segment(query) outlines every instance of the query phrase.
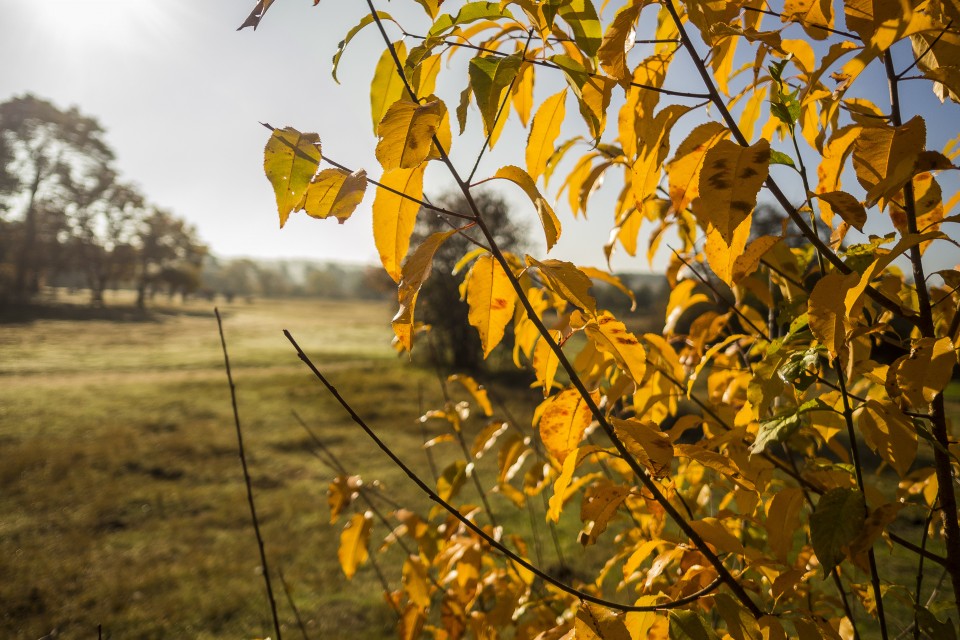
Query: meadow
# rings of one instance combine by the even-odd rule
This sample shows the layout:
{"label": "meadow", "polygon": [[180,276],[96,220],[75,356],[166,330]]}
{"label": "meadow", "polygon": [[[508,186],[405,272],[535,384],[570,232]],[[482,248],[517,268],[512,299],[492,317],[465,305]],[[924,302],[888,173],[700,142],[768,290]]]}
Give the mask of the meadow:
{"label": "meadow", "polygon": [[[6,638],[95,637],[100,624],[105,638],[249,638],[270,636],[272,627],[247,505],[217,327],[209,302],[157,308],[149,317],[125,320],[44,320],[0,325],[0,513],[0,621]],[[313,441],[291,414],[295,410],[351,472],[382,479],[389,494],[417,506],[426,504],[363,438],[297,359],[280,330],[287,327],[338,386],[417,470],[427,473],[421,429],[415,421],[421,403],[438,401],[436,377],[399,360],[389,344],[391,308],[385,303],[264,300],[221,307],[235,379],[248,459],[269,561],[283,573],[306,630],[314,638],[377,638],[393,636],[394,618],[384,603],[375,573],[367,566],[348,584],[337,565],[336,551],[341,523],[330,527],[325,488],[334,474],[316,459]],[[291,634],[297,630],[295,617],[278,583],[280,613]]]}

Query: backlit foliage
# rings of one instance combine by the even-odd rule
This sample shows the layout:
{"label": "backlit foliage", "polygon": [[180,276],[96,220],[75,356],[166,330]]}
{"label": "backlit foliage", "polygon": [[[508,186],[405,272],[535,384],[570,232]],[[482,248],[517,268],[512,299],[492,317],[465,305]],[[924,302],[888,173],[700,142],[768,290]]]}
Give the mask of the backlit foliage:
{"label": "backlit foliage", "polygon": [[[372,72],[371,103],[379,181],[341,167],[323,169],[318,135],[276,128],[267,145],[265,168],[276,191],[281,225],[293,210],[346,220],[373,183],[374,236],[384,268],[398,284],[397,345],[410,351],[420,338],[415,305],[436,248],[454,234],[467,234],[476,246],[457,265],[467,273],[462,292],[487,357],[512,324],[514,360],[544,393],[530,425],[503,416],[471,378],[456,378],[472,400],[431,409],[421,419],[446,424],[449,434],[428,446],[461,446],[462,458],[438,472],[432,490],[459,512],[395,510],[384,528],[363,514],[362,487],[344,476],[330,484],[332,518],[351,511],[338,554],[348,577],[365,562],[375,533],[408,553],[387,599],[397,613],[399,637],[463,638],[852,638],[862,634],[891,637],[909,626],[929,637],[953,638],[960,601],[921,599],[917,584],[895,584],[878,564],[880,556],[910,557],[922,577],[942,568],[960,598],[960,539],[955,492],[959,448],[950,434],[943,393],[957,366],[960,271],[928,272],[923,259],[947,244],[957,198],[937,181],[956,167],[956,138],[944,149],[933,148],[923,116],[905,112],[898,96],[907,86],[955,102],[960,91],[960,8],[955,0],[789,0],[784,3],[659,0],[502,0],[498,3],[416,0],[418,19],[402,26],[376,6],[339,44],[334,68],[360,29],[379,29],[385,48]],[[670,243],[670,295],[662,334],[637,334],[596,302],[590,287],[599,280],[621,286],[614,276],[548,256],[564,227],[553,202],[564,197],[573,215],[586,215],[604,178],[619,187],[607,252],[653,255]],[[532,561],[531,540],[500,526],[485,496],[495,491],[519,510],[546,497],[546,519],[551,525],[579,504],[580,544],[602,546],[605,563],[596,575],[552,571],[552,560]],[[502,252],[471,200],[471,188],[491,178],[524,192],[544,234],[541,253],[522,256]],[[529,132],[522,158],[478,178],[449,159],[450,144],[467,144],[455,135],[474,128],[493,149],[510,117]],[[471,207],[447,211],[424,200],[424,167],[453,178]],[[781,235],[750,235],[757,198],[777,204],[789,218]],[[418,207],[446,216],[451,227],[409,247]],[[462,88],[457,105],[436,96],[439,75]],[[888,78],[890,101],[871,100],[869,74]],[[926,523],[916,540],[897,536],[897,524],[909,518]],[[497,457],[497,475],[479,474],[475,465],[482,455]],[[463,425],[472,411],[490,425],[467,436]],[[467,505],[460,491],[472,482],[484,505]],[[880,457],[880,470],[864,469],[861,448]],[[246,24],[255,26],[271,3],[262,1]],[[542,98],[533,91],[538,81],[555,88]],[[806,239],[798,249],[782,241],[787,235]],[[890,227],[882,238],[859,232]]]}

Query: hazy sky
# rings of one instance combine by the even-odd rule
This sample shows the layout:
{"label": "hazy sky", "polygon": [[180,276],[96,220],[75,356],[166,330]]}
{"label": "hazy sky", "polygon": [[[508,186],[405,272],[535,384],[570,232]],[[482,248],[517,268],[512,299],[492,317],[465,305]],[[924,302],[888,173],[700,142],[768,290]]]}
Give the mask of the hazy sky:
{"label": "hazy sky", "polygon": [[[272,191],[262,172],[262,150],[269,134],[258,122],[320,133],[324,155],[352,168],[366,168],[372,178],[381,173],[374,157],[368,93],[374,62],[384,48],[374,26],[367,29],[352,42],[341,62],[339,87],[330,77],[331,58],[344,34],[367,10],[362,0],[323,0],[318,8],[309,0],[277,0],[257,31],[235,31],[256,2],[249,0],[0,0],[0,60],[0,101],[29,92],[63,107],[74,105],[103,123],[123,177],[140,185],[150,200],[191,221],[216,254],[225,256],[290,257],[376,262],[369,212],[373,187],[352,219],[343,225],[295,214],[280,231]],[[573,221],[565,205],[557,207],[565,229],[560,243],[551,255],[586,265],[603,266],[602,248],[612,224],[612,203],[618,184],[597,193],[589,222]],[[905,84],[907,117],[918,111],[928,117],[929,148],[936,148],[956,133],[960,114],[955,105],[939,105],[924,82]],[[522,164],[524,132],[510,124],[495,152],[486,157],[477,176],[489,175],[504,164]],[[482,141],[468,136],[454,140],[452,157],[466,174]],[[402,3],[377,0],[378,9],[392,11],[411,32],[423,25],[420,11],[403,14]],[[699,91],[691,67],[675,65],[671,87]],[[435,194],[451,185],[438,166],[427,173],[427,192]],[[644,256],[632,260],[620,250],[613,267],[632,270],[650,269]],[[942,248],[930,266],[944,269],[960,261],[959,251]],[[525,196],[505,185],[506,195],[523,218],[532,215]],[[463,75],[451,84],[441,84],[437,91],[454,109]],[[538,100],[560,89],[559,79],[538,84]],[[948,195],[957,186],[956,178],[940,178]],[[663,250],[654,267],[662,267],[667,252]],[[539,234],[533,252],[544,253]],[[683,139],[678,126],[673,142]],[[475,110],[470,123],[479,124]],[[906,63],[906,48],[898,58]]]}

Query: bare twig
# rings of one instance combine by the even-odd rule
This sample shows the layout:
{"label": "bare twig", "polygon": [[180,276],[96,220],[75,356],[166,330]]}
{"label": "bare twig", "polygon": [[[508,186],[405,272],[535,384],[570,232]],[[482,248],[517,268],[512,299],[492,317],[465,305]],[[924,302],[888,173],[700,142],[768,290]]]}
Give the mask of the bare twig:
{"label": "bare twig", "polygon": [[285,578],[282,568],[278,568],[278,576],[289,606],[290,606],[293,612],[302,636],[303,640],[309,640],[309,638],[304,622],[292,596],[292,592]]}
{"label": "bare twig", "polygon": [[384,443],[318,369],[288,331],[284,329],[284,334],[296,351],[298,356],[343,408],[351,418],[390,460],[409,477],[412,482],[426,495],[502,555],[562,591],[579,599],[612,609],[627,612],[645,612],[677,608],[698,600],[718,588],[724,582],[719,577],[706,587],[693,594],[670,602],[648,606],[627,605],[600,598],[572,587],[557,579],[518,555],[495,539],[441,497],[432,489]]}
{"label": "bare twig", "polygon": [[222,322],[219,311],[216,307],[214,311],[216,316],[230,392],[238,445],[239,456],[243,472],[249,508],[258,545],[262,572],[265,583],[277,640],[282,640],[282,637],[276,604],[271,583],[269,569],[259,522],[255,506],[251,480],[246,459],[236,395]]}

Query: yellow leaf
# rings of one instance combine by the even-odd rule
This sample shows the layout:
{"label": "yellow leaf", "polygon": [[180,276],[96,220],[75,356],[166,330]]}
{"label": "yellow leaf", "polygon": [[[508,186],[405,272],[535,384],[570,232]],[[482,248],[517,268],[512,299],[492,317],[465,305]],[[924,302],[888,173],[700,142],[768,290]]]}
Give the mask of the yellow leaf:
{"label": "yellow leaf", "polygon": [[414,309],[418,293],[424,281],[428,278],[432,268],[433,256],[440,245],[457,231],[451,230],[446,232],[436,232],[423,241],[411,255],[403,263],[398,291],[399,310],[392,321],[392,326],[397,337],[404,349],[408,351],[412,348],[412,342],[414,322]]}
{"label": "yellow leaf", "polygon": [[746,478],[732,458],[709,450],[699,445],[677,444],[674,448],[676,455],[692,459],[702,465],[717,471],[748,491],[754,491],[756,488],[753,482]]}
{"label": "yellow leaf", "polygon": [[788,487],[778,490],[769,503],[767,512],[766,527],[769,545],[775,556],[785,562],[793,545],[793,534],[800,528],[800,512],[804,504],[804,495],[801,489]]}
{"label": "yellow leaf", "polygon": [[589,76],[583,85],[579,88],[578,99],[581,114],[589,128],[593,141],[599,141],[605,129],[606,123],[606,116],[613,90],[617,85],[616,81],[608,77]]}
{"label": "yellow leaf", "polygon": [[348,579],[354,576],[358,567],[366,562],[368,558],[368,548],[373,519],[364,514],[355,514],[346,524],[340,536],[340,544],[338,550],[338,556],[342,571]]}
{"label": "yellow leaf", "polygon": [[527,266],[536,266],[543,277],[546,286],[572,304],[581,309],[596,313],[596,301],[588,292],[592,285],[592,281],[572,263],[553,259],[538,261],[527,254],[526,259]]}
{"label": "yellow leaf", "polygon": [[570,25],[577,45],[586,55],[592,57],[596,55],[602,40],[602,28],[595,8],[591,0],[569,0],[559,4],[558,15]]}
{"label": "yellow leaf", "polygon": [[527,141],[526,150],[526,165],[530,178],[535,181],[543,174],[548,159],[553,153],[555,149],[555,143],[560,131],[560,127],[565,117],[565,111],[566,89],[545,100],[536,113]]}
{"label": "yellow leaf", "polygon": [[698,184],[702,165],[708,151],[727,136],[729,131],[718,122],[708,122],[695,128],[680,145],[674,157],[666,167],[668,177],[670,198],[673,204],[674,211],[679,212],[687,208],[699,194]]}
{"label": "yellow leaf", "polygon": [[636,300],[633,291],[626,287],[619,278],[607,272],[591,267],[580,267],[580,271],[592,279],[601,281],[612,286],[620,291],[631,300],[631,312],[636,308]]}
{"label": "yellow leaf", "polygon": [[645,422],[635,419],[625,420],[610,418],[617,436],[632,455],[637,458],[639,462],[648,468],[653,476],[658,477],[669,474],[674,454],[673,446],[667,434],[663,432],[652,422]]}
{"label": "yellow leaf", "polygon": [[921,408],[932,402],[936,395],[942,392],[950,380],[957,358],[954,346],[949,336],[938,339],[923,338],[915,342],[910,355],[899,360],[896,370],[897,383],[904,395],[915,408]]}
{"label": "yellow leaf", "polygon": [[754,88],[740,116],[739,125],[740,130],[747,139],[752,139],[756,123],[763,111],[763,107],[767,96],[768,89],[768,85],[761,85]]}
{"label": "yellow leaf", "polygon": [[[749,238],[752,216],[751,214],[736,227],[731,243],[727,243],[718,229],[711,224],[707,231],[707,238],[704,250],[709,264],[714,273],[726,284],[733,286],[734,282],[734,276],[737,271],[737,263],[743,256]],[[701,202],[703,198],[702,194],[695,202]]]}
{"label": "yellow leaf", "polygon": [[546,339],[542,337],[537,341],[533,354],[533,367],[538,384],[543,388],[544,398],[548,396],[552,390],[556,374],[559,364],[559,360],[555,353]]}
{"label": "yellow leaf", "polygon": [[487,390],[472,377],[468,375],[454,374],[447,378],[448,383],[458,383],[469,393],[487,418],[493,414],[493,409],[488,396]]}
{"label": "yellow leaf", "polygon": [[404,589],[410,602],[421,608],[425,609],[430,606],[431,598],[430,596],[431,590],[427,580],[427,570],[420,558],[416,555],[409,555],[404,562],[402,569],[402,578]]}
{"label": "yellow leaf", "polygon": [[867,219],[867,214],[863,206],[854,196],[842,191],[833,191],[824,193],[815,194],[815,197],[828,204],[833,212],[839,214],[842,220],[861,232]]}
{"label": "yellow leaf", "polygon": [[480,257],[474,264],[467,277],[466,286],[466,299],[469,306],[468,322],[478,330],[485,359],[503,337],[505,328],[513,316],[513,312],[516,301],[516,294],[508,276],[500,264],[492,255],[487,254]]}
{"label": "yellow leaf", "polygon": [[731,141],[721,140],[707,152],[699,180],[699,198],[693,202],[693,213],[701,224],[708,224],[718,230],[725,243],[731,247],[736,230],[750,215],[756,204],[757,195],[768,174],[770,155],[770,146],[767,140],[761,139],[751,147],[743,147]]}
{"label": "yellow leaf", "polygon": [[818,40],[824,40],[829,34],[827,30],[815,28],[818,26],[832,28],[834,25],[833,4],[832,0],[786,0],[781,18],[783,22],[798,22],[802,24],[806,33],[812,38]]}
{"label": "yellow leaf", "polygon": [[432,100],[422,105],[402,98],[390,106],[380,123],[378,130],[379,141],[376,148],[376,157],[385,171],[397,168],[414,168],[427,159],[433,145],[432,141],[446,112],[446,107],[441,100]]}
{"label": "yellow leaf", "polygon": [[634,45],[636,38],[635,24],[643,7],[647,4],[647,0],[631,0],[619,9],[605,32],[597,54],[601,66],[609,75],[617,80],[622,80],[629,77],[630,73],[627,64],[627,54]]}
{"label": "yellow leaf", "polygon": [[689,522],[690,526],[697,532],[704,541],[713,546],[720,552],[742,554],[744,550],[742,543],[723,526],[716,518],[709,517],[701,520],[693,520]]}
{"label": "yellow leaf", "polygon": [[359,170],[351,174],[339,168],[322,170],[314,179],[307,188],[303,207],[306,213],[312,217],[322,219],[333,216],[341,223],[350,217],[363,198],[367,183],[365,171]]}
{"label": "yellow leaf", "polygon": [[581,505],[581,520],[585,525],[579,537],[580,543],[585,546],[596,543],[598,538],[606,528],[610,520],[616,513],[619,507],[631,493],[631,489],[627,486],[614,484],[608,481],[603,481],[587,488],[583,495]]}
{"label": "yellow leaf", "polygon": [[[384,188],[378,188],[372,209],[374,239],[384,269],[398,283],[401,276],[401,264],[409,249],[410,240],[415,224],[420,205],[416,202],[400,196]],[[381,184],[420,201],[423,196],[423,175],[426,164],[422,164],[412,169],[395,169],[385,172],[380,180]]]}
{"label": "yellow leaf", "polygon": [[[394,60],[388,47],[382,54],[375,68],[374,76],[371,86],[371,112],[373,124],[373,132],[377,136],[379,125],[389,107],[402,98],[409,99],[403,81],[396,68]],[[405,45],[401,40],[394,44],[394,48],[402,64],[406,60],[407,54]]]}
{"label": "yellow leaf", "polygon": [[426,619],[423,610],[412,602],[405,607],[401,616],[397,623],[397,630],[400,640],[415,640],[421,637],[423,629]]}
{"label": "yellow leaf", "polygon": [[494,445],[498,437],[504,433],[509,427],[508,423],[504,422],[492,421],[475,437],[470,453],[473,458],[478,459],[488,450]]}
{"label": "yellow leaf", "polygon": [[663,163],[669,151],[669,136],[672,129],[681,116],[690,111],[690,107],[679,105],[670,105],[659,112],[655,118],[650,119],[643,124],[637,144],[638,158],[633,164],[631,186],[637,208],[641,207],[644,201],[655,195],[660,180]]}
{"label": "yellow leaf", "polygon": [[710,61],[717,87],[723,94],[729,96],[729,92],[728,81],[732,74],[732,67],[736,49],[738,38],[729,37],[719,42],[714,42],[713,47],[713,52]]}
{"label": "yellow leaf", "polygon": [[528,126],[530,115],[532,109],[534,97],[534,66],[530,63],[522,63],[511,93],[511,98],[513,107],[524,127]]}
{"label": "yellow leaf", "polygon": [[738,283],[755,272],[758,267],[763,256],[775,246],[782,239],[778,236],[765,235],[758,238],[749,243],[743,252],[735,257],[733,265],[731,279],[734,284]]}
{"label": "yellow leaf", "polygon": [[897,406],[891,403],[881,403],[875,400],[869,400],[854,416],[866,444],[894,469],[901,478],[905,478],[916,457],[918,441],[916,429],[908,417],[903,414]]}
{"label": "yellow leaf", "polygon": [[[853,145],[863,128],[854,124],[837,130],[832,135],[823,151],[823,156],[818,168],[817,173],[819,182],[816,191],[819,194],[837,191],[841,185],[841,177],[844,164],[853,147]],[[822,201],[820,208],[821,218],[831,227],[833,223],[833,213],[828,201]]]}
{"label": "yellow leaf", "polygon": [[559,220],[555,213],[546,200],[540,193],[530,175],[516,166],[509,165],[499,169],[494,177],[508,180],[515,183],[524,191],[534,204],[544,230],[548,251],[552,248],[560,237],[561,229]]}
{"label": "yellow leaf", "polygon": [[854,272],[849,274],[829,273],[818,281],[811,292],[808,301],[808,315],[810,328],[815,337],[836,357],[845,347],[847,333],[850,327],[846,312],[845,300],[848,291],[860,283],[860,275]]}
{"label": "yellow leaf", "polygon": [[625,155],[631,159],[636,153],[636,142],[639,134],[638,130],[644,121],[652,116],[661,94],[655,90],[663,85],[667,68],[672,58],[672,54],[656,54],[642,61],[634,71],[630,86],[627,90],[627,100],[619,112],[618,123],[619,139]]}
{"label": "yellow leaf", "polygon": [[618,366],[638,384],[642,382],[646,368],[646,352],[635,336],[626,329],[625,325],[617,320],[609,312],[604,312],[594,320],[590,320],[584,327],[586,334],[599,350],[612,355],[617,362]]}
{"label": "yellow leaf", "polygon": [[867,190],[866,199],[866,206],[870,207],[882,200],[886,201],[895,196],[913,175],[918,158],[924,150],[926,138],[926,130],[924,121],[920,116],[916,116],[901,127],[877,126],[864,128],[854,143],[853,162],[857,177],[861,185]]}
{"label": "yellow leaf", "polygon": [[574,628],[574,639],[579,640],[633,640],[626,626],[625,613],[617,612],[581,600],[578,610]]}
{"label": "yellow leaf", "polygon": [[264,150],[264,169],[267,177],[274,188],[280,221],[281,229],[292,211],[300,209],[309,183],[316,173],[321,159],[321,153],[319,136],[313,133],[303,134],[290,127],[274,130]]}
{"label": "yellow leaf", "polygon": [[[562,463],[566,460],[568,454],[576,449],[592,419],[591,411],[576,388],[571,388],[563,391],[545,401],[545,405],[538,426],[541,439],[549,453]],[[595,402],[599,401],[599,391],[592,394]]]}

